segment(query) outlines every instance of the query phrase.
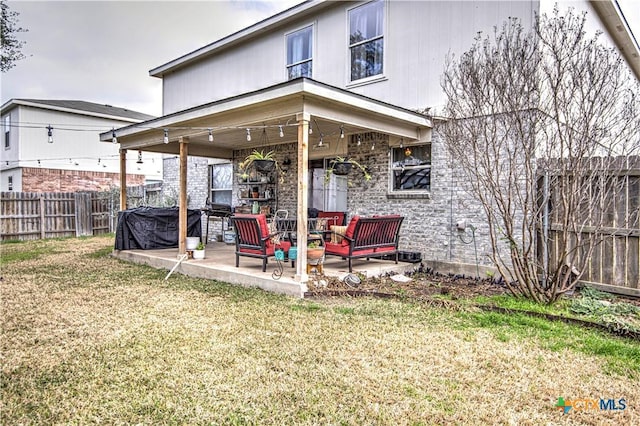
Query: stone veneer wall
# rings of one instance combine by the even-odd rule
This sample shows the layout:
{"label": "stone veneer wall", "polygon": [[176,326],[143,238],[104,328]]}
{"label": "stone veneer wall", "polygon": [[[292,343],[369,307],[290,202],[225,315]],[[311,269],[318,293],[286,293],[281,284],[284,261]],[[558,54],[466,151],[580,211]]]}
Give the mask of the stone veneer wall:
{"label": "stone veneer wall", "polygon": [[[92,171],[71,170],[40,168],[22,168],[22,192],[70,192],[93,191],[107,191],[114,187],[120,187],[120,177],[119,173],[96,172]],[[132,174],[127,174],[127,186],[135,186],[144,185],[145,181],[144,175]]]}
{"label": "stone veneer wall", "polygon": [[[204,207],[209,193],[208,159],[200,157],[189,156],[187,163],[187,184],[188,188],[187,197],[187,206],[191,209],[199,209]],[[179,200],[179,157],[167,157],[163,159],[163,179],[162,194],[165,204],[174,205],[178,206]]]}
{"label": "stone veneer wall", "polygon": [[[348,143],[348,155],[368,167],[372,176],[371,181],[366,182],[360,172],[354,168],[349,177],[348,198],[348,212],[349,218],[355,215],[365,216],[391,214],[399,214],[405,217],[401,230],[399,247],[402,251],[421,252],[424,264],[440,271],[476,275],[476,255],[481,275],[492,268],[488,256],[491,249],[488,229],[481,204],[464,189],[464,181],[455,169],[455,162],[450,159],[442,136],[437,133],[437,123],[432,135],[432,165],[431,190],[429,194],[413,195],[390,194],[390,169],[388,137],[384,134],[370,133],[361,135],[361,145],[357,146],[357,136],[351,136]],[[264,147],[267,151],[274,150],[280,165],[287,157],[292,160],[284,182],[278,185],[278,208],[287,209],[291,214],[297,211],[297,145],[293,143]],[[234,154],[234,174],[239,172],[238,165],[252,150],[238,150]],[[241,203],[237,198],[239,186],[234,178],[234,206]],[[468,226],[466,232],[457,231],[456,224],[464,220]],[[469,225],[475,226],[475,241]],[[375,150],[370,148],[375,141]]]}
{"label": "stone veneer wall", "polygon": [[[357,215],[365,216],[391,214],[399,214],[405,217],[401,230],[399,246],[401,250],[421,253],[425,264],[443,272],[451,272],[475,275],[476,255],[480,266],[490,267],[491,263],[487,256],[490,252],[490,242],[487,225],[481,204],[463,188],[463,183],[452,165],[442,137],[437,131],[437,125],[432,132],[432,160],[431,189],[429,194],[403,195],[390,193],[390,173],[389,146],[387,136],[373,133],[362,135],[362,145],[357,146],[357,139],[353,137],[349,140],[348,151],[350,156],[369,168],[372,179],[366,183],[359,173],[355,172],[357,179],[351,179],[352,185],[348,189],[348,209],[350,217]],[[476,227],[475,234],[475,246],[471,231],[468,226],[466,233],[458,231],[455,225],[462,220]],[[370,149],[375,141],[375,150]]]}

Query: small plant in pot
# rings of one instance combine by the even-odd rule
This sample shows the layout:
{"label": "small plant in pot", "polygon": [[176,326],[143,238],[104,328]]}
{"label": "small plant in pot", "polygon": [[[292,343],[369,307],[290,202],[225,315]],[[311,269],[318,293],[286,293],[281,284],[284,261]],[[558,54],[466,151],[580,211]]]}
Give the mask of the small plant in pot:
{"label": "small plant in pot", "polygon": [[326,171],[325,176],[325,180],[329,181],[331,174],[340,175],[348,175],[355,165],[363,174],[365,181],[370,181],[372,177],[368,171],[366,166],[361,165],[360,163],[353,159],[338,156],[334,160],[330,161],[329,166]]}
{"label": "small plant in pot", "polygon": [[195,249],[193,253],[193,258],[196,259],[204,259],[205,255],[205,245],[203,242],[199,242]]}
{"label": "small plant in pot", "polygon": [[324,255],[324,247],[322,247],[318,241],[312,241],[308,243],[307,248],[307,259],[310,260],[316,260],[321,259]]}

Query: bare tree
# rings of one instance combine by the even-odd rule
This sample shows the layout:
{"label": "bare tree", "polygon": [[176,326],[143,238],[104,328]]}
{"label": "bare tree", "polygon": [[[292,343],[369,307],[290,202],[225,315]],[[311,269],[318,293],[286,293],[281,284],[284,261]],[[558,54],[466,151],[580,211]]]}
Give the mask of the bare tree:
{"label": "bare tree", "polygon": [[18,13],[10,10],[6,0],[0,1],[0,44],[1,48],[0,67],[0,72],[5,72],[15,66],[15,62],[26,57],[20,52],[25,43],[16,37],[16,33],[27,32],[24,28],[17,26],[17,21]]}
{"label": "bare tree", "polygon": [[[611,207],[616,202],[614,194],[630,194],[630,183],[625,171],[638,165],[640,114],[639,84],[615,50],[604,47],[598,42],[599,33],[589,39],[585,32],[586,14],[577,15],[571,8],[564,16],[556,8],[551,16],[541,15],[532,31],[527,32],[518,20],[512,18],[489,36],[478,35],[471,49],[458,58],[448,59],[442,82],[448,101],[446,111],[447,123],[442,127],[450,154],[469,183],[469,190],[480,200],[487,217],[492,248],[491,259],[512,293],[548,303],[554,302],[564,293],[574,288],[586,269],[595,248],[614,232],[611,223]],[[638,212],[629,211],[617,224],[630,229],[638,227]]]}

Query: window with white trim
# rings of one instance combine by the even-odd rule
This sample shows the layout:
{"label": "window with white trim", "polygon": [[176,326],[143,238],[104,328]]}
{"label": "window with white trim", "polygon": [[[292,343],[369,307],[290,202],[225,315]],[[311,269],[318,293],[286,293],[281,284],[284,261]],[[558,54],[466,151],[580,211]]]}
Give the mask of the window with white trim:
{"label": "window with white trim", "polygon": [[287,65],[287,70],[288,80],[294,79],[300,77],[312,77],[313,36],[313,27],[309,26],[286,35]]}
{"label": "window with white trim", "polygon": [[13,176],[8,176],[8,191],[13,191]]}
{"label": "window with white trim", "polygon": [[431,145],[429,144],[392,148],[392,162],[391,166],[392,176],[392,191],[397,192],[409,191],[418,192],[430,191],[431,169]]}
{"label": "window with white trim", "polygon": [[10,136],[11,122],[10,115],[6,115],[3,119],[3,123],[4,143],[4,148],[9,150],[10,146]]}
{"label": "window with white trim", "polygon": [[354,81],[381,74],[383,73],[384,27],[384,0],[375,0],[350,10],[349,13],[349,31],[350,36],[349,41],[351,76],[351,81]]}
{"label": "window with white trim", "polygon": [[209,198],[212,203],[232,205],[232,163],[222,163],[220,164],[215,164],[210,166],[210,179],[211,185],[210,198]]}

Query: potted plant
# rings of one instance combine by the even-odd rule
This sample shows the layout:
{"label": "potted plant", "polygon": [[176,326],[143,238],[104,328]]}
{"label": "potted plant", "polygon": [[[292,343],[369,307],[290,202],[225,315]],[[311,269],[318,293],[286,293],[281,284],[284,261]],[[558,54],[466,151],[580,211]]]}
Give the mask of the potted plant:
{"label": "potted plant", "polygon": [[196,259],[204,259],[205,257],[205,246],[203,242],[199,242],[194,251],[193,252],[193,258]]}
{"label": "potted plant", "polygon": [[324,247],[320,245],[319,241],[310,241],[307,246],[307,259],[310,260],[317,260],[321,259],[324,255]]}
{"label": "potted plant", "polygon": [[[271,172],[276,170],[281,184],[284,180],[285,171],[281,169],[275,155],[275,151],[270,151],[265,154],[264,151],[260,151],[254,150],[252,153],[245,157],[244,161],[239,164],[239,169],[242,171],[240,175],[247,175],[246,169],[253,165],[253,167],[256,171],[269,174],[266,178],[266,183],[273,182]],[[253,181],[249,176],[249,182]]]}
{"label": "potted plant", "polygon": [[248,173],[245,171],[242,172],[237,174],[239,183],[245,183],[247,182],[249,177]]}
{"label": "potted plant", "polygon": [[197,248],[196,247],[200,241],[200,237],[186,237],[186,250],[194,250]]}
{"label": "potted plant", "polygon": [[365,166],[361,165],[360,163],[353,159],[338,156],[333,160],[330,163],[325,175],[325,180],[329,181],[331,174],[342,175],[348,175],[354,165],[363,173],[365,181],[370,181],[372,177]]}
{"label": "potted plant", "polygon": [[274,151],[270,151],[265,154],[264,151],[259,151],[255,150],[247,156],[240,166],[241,169],[245,169],[253,164],[256,170],[263,172],[270,172],[275,169],[277,164]]}

